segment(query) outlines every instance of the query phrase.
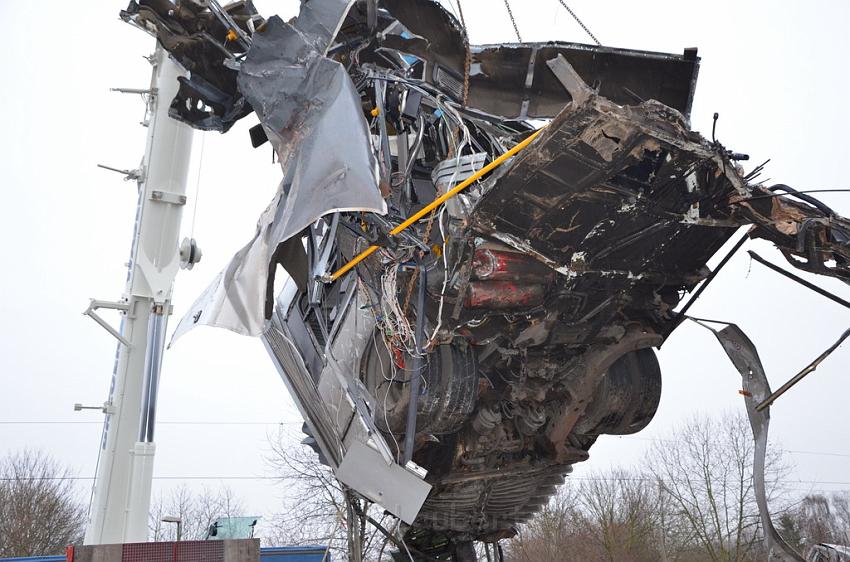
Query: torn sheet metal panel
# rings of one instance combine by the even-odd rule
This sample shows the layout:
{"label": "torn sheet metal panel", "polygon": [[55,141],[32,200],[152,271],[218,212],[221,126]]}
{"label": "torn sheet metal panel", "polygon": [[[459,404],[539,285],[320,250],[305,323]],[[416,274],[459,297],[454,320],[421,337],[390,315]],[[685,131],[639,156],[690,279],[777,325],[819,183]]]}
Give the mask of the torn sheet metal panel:
{"label": "torn sheet metal panel", "polygon": [[[386,205],[377,188],[376,161],[372,152],[368,127],[361,108],[360,96],[342,65],[309,48],[301,31],[273,16],[266,24],[262,33],[255,34],[253,46],[241,68],[239,85],[254,108],[276,152],[285,175],[283,206],[275,215],[272,239],[279,242],[288,239],[325,215],[339,211],[364,211],[386,213]],[[291,52],[293,56],[280,56]]]}
{"label": "torn sheet metal panel", "polygon": [[[313,1],[301,0],[299,10],[299,14],[292,23],[292,27],[298,32],[302,41],[308,43],[312,48],[323,56],[327,54],[329,48],[339,33],[349,12],[355,3],[355,0],[333,0]],[[278,53],[282,58],[289,57],[294,57],[298,50]],[[289,44],[297,49],[301,47],[296,44]]]}
{"label": "torn sheet metal panel", "polygon": [[453,15],[446,11],[436,0],[383,0],[383,4],[389,12],[404,28],[406,33],[402,35],[387,34],[379,39],[383,47],[414,55],[427,62],[424,79],[449,94],[457,101],[464,100],[465,76],[468,50],[470,48],[465,30]]}
{"label": "torn sheet metal panel", "polygon": [[308,426],[325,460],[340,480],[408,523],[412,523],[431,488],[423,476],[397,464],[384,437],[377,428],[374,420],[376,408],[372,398],[356,375],[359,371],[360,359],[371,340],[375,324],[365,296],[354,279],[350,278],[336,313],[337,319],[330,328],[324,348],[316,339],[303,340],[306,333],[303,328],[304,302],[293,281],[288,280],[278,299],[274,316],[262,339]]}
{"label": "torn sheet metal panel", "polygon": [[760,412],[756,410],[756,406],[765,400],[771,393],[768,380],[754,344],[736,324],[729,324],[719,331],[709,328],[715,335],[726,353],[742,377],[743,391],[746,408],[755,441],[753,468],[753,482],[769,559],[784,562],[803,562],[803,558],[788,545],[776,530],[771,519],[765,484],[765,466],[770,418],[769,407]]}
{"label": "torn sheet metal panel", "polygon": [[413,524],[421,508],[431,489],[430,485],[413,475],[410,471],[395,463],[387,464],[375,449],[360,441],[354,441],[351,446],[336,474],[340,481],[362,494],[375,503],[383,507],[409,525]]}
{"label": "torn sheet metal panel", "polygon": [[[285,177],[274,199],[260,218],[254,239],[240,251],[181,321],[174,335],[175,340],[197,324],[223,327],[241,334],[257,336],[262,334],[270,300],[268,277],[275,266],[273,257],[279,246],[325,215],[341,211],[365,211],[384,214],[387,209],[377,185],[376,164],[365,119],[360,109],[360,98],[343,66],[321,55],[296,28],[273,16],[267,23],[263,32],[255,34],[253,45],[242,67],[239,80],[240,87],[260,118],[264,128],[278,155]],[[292,268],[283,263],[284,268],[293,273]]]}

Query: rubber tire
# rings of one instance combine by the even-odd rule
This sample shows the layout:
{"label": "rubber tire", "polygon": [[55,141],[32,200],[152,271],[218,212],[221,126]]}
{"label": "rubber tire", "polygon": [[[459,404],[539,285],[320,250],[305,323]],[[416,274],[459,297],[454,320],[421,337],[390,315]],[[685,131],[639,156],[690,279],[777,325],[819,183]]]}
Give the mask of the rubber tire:
{"label": "rubber tire", "polygon": [[[475,409],[477,402],[479,381],[477,364],[474,353],[469,346],[448,344],[438,346],[436,350],[426,355],[426,364],[423,375],[424,384],[420,384],[420,395],[417,401],[417,433],[428,433],[437,435],[454,433],[460,429]],[[409,382],[385,382],[389,372],[390,363],[389,354],[380,341],[377,346],[371,345],[364,357],[361,372],[362,379],[373,396],[377,407],[376,420],[381,428],[397,433],[403,433],[406,424],[407,406],[409,399]],[[405,369],[397,371],[396,378],[407,381],[412,373],[413,358],[405,355],[404,359]],[[384,400],[387,384],[392,384],[386,402],[386,422],[384,418]]]}
{"label": "rubber tire", "polygon": [[581,435],[626,435],[635,433],[646,427],[653,418],[660,402],[662,384],[659,364],[654,349],[646,348],[626,353],[614,363],[600,382],[594,397],[582,418],[577,424],[574,432]]}

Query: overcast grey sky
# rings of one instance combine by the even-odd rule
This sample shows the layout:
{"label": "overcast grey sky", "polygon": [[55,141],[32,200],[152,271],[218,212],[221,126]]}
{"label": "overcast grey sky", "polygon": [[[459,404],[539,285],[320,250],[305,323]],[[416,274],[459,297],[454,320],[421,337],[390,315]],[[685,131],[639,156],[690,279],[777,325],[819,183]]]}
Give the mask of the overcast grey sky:
{"label": "overcast grey sky", "polygon": [[[0,282],[0,455],[26,447],[47,450],[82,477],[93,476],[100,436],[100,414],[71,412],[73,403],[99,404],[106,400],[116,342],[82,313],[90,298],[117,300],[122,292],[136,200],[135,184],[95,167],[97,163],[133,169],[144,151],[143,105],[138,97],[108,92],[109,87],[147,87],[150,70],[142,56],[151,53],[154,40],[116,19],[125,2],[60,3],[3,0],[0,7],[7,47],[0,100],[2,110],[0,236],[4,269]],[[771,157],[765,176],[801,189],[850,188],[846,170],[850,155],[846,136],[850,123],[847,105],[850,3],[841,1],[781,2],[640,2],[572,0],[570,5],[605,45],[680,53],[685,47],[698,46],[702,62],[692,118],[694,128],[709,135],[713,111],[719,111],[718,138],[730,148],[752,155],[749,167]],[[182,338],[165,356],[159,404],[155,477],[242,477],[238,480],[187,480],[190,487],[230,485],[251,513],[270,514],[278,507],[280,491],[270,481],[251,478],[268,476],[263,459],[277,422],[297,434],[299,416],[259,340],[203,327]],[[256,219],[274,193],[280,173],[267,148],[252,150],[246,130],[257,121],[252,115],[225,135],[196,133],[183,232],[193,231],[204,253],[203,262],[177,278],[170,329],[231,256],[252,236]],[[692,309],[694,315],[736,321],[756,343],[774,389],[831,344],[850,323],[850,312],[768,271],[740,251]],[[850,345],[843,347],[772,409],[772,435],[794,464],[794,489],[850,489],[850,426],[847,422]],[[696,412],[711,413],[742,409],[739,377],[710,333],[686,323],[666,342],[660,354],[664,386],[660,410],[648,428],[636,437],[602,437],[576,473],[638,463],[649,441]],[[589,40],[555,0],[511,1],[523,40]],[[473,43],[513,41],[515,36],[502,1],[463,0],[463,6]],[[298,2],[255,0],[263,15],[294,16]],[[845,216],[850,215],[850,193],[821,197]],[[849,300],[850,289],[838,282],[801,274]],[[781,256],[766,243],[747,243],[765,257],[784,265]],[[177,487],[181,480],[158,479],[154,491]],[[81,493],[88,494],[89,480],[80,484]]]}

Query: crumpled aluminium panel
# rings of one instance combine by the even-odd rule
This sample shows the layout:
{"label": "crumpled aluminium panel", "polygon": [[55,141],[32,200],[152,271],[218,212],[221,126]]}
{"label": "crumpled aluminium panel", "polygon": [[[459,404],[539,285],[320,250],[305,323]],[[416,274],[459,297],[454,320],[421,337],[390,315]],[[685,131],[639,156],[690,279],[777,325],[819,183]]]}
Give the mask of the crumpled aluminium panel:
{"label": "crumpled aluminium panel", "polygon": [[[239,87],[259,115],[265,131],[277,153],[285,176],[275,197],[259,219],[255,237],[235,255],[229,264],[194,304],[177,327],[172,342],[197,324],[217,326],[245,335],[260,336],[270,311],[267,305],[271,300],[267,280],[275,265],[275,251],[321,217],[337,211],[363,211],[386,214],[386,205],[380,194],[367,124],[360,108],[360,98],[343,66],[322,54],[333,32],[314,13],[306,22],[316,33],[304,32],[298,24],[290,25],[275,17],[269,19],[262,31],[254,34],[254,43],[240,70]],[[296,264],[300,250],[290,245],[290,260],[281,264],[291,272],[302,269]]]}
{"label": "crumpled aluminium panel", "polygon": [[397,463],[388,444],[373,420],[376,409],[374,399],[357,377],[361,358],[367,346],[371,344],[375,321],[370,309],[368,297],[354,278],[349,277],[340,289],[345,295],[335,312],[338,319],[330,329],[328,340],[323,346],[308,336],[306,322],[298,306],[298,292],[293,281],[289,278],[277,299],[274,314],[262,340],[304,419],[311,435],[315,439],[321,461],[329,466],[340,481],[386,509],[407,523],[412,524],[431,489],[422,472],[409,469]]}
{"label": "crumpled aluminium panel", "polygon": [[769,559],[784,562],[802,562],[803,558],[779,535],[772,522],[767,502],[765,479],[765,466],[770,418],[769,408],[757,412],[756,406],[767,398],[771,393],[767,377],[754,344],[736,324],[728,324],[719,332],[700,322],[700,324],[713,332],[731,361],[741,375],[746,408],[755,443],[753,474],[756,500],[758,506]]}

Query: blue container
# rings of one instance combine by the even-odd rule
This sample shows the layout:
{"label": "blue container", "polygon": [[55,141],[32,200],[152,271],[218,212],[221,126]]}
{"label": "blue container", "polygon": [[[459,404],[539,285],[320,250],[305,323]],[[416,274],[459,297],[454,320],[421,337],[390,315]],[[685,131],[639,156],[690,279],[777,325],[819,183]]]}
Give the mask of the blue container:
{"label": "blue container", "polygon": [[[260,562],[331,562],[331,554],[327,551],[327,547],[319,546],[285,546],[283,547],[265,547],[260,549]],[[56,556],[42,556],[26,557],[6,558],[0,559],[0,562],[66,562],[66,558],[63,554]]]}
{"label": "blue container", "polygon": [[260,562],[331,562],[331,555],[327,548],[323,546],[306,546],[302,547],[294,546],[286,546],[284,547],[266,547],[260,549]]}

